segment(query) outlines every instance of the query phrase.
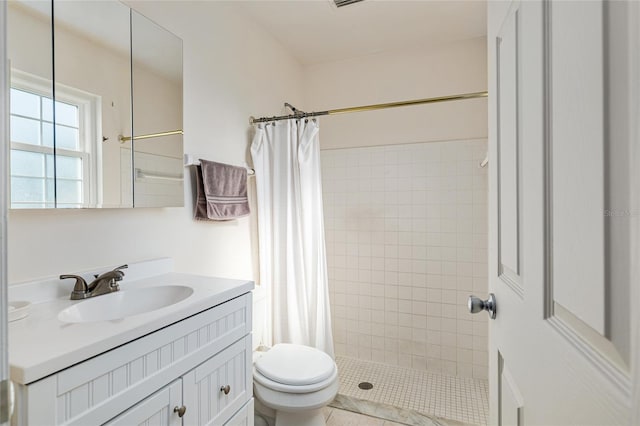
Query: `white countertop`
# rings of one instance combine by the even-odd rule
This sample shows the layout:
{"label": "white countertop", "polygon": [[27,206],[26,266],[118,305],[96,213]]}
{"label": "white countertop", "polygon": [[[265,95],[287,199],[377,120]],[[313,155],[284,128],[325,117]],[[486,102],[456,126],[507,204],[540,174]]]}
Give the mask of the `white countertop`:
{"label": "white countertop", "polygon": [[[252,281],[236,280],[201,276],[171,272],[155,276],[127,281],[127,276],[120,284],[120,291],[124,291],[128,288],[136,288],[166,285],[184,285],[192,287],[194,291],[189,297],[182,301],[164,308],[118,320],[80,323],[67,323],[59,320],[58,315],[62,310],[74,304],[83,302],[69,300],[69,295],[42,301],[32,304],[29,317],[9,323],[9,359],[11,381],[22,384],[27,384],[138,338],[248,292],[255,288]],[[73,285],[71,281],[69,288],[69,294]]]}

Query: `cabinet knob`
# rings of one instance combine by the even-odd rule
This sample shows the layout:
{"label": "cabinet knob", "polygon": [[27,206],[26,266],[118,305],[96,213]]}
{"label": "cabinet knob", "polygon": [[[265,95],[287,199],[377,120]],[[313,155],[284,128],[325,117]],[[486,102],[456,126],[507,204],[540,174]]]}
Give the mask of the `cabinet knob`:
{"label": "cabinet knob", "polygon": [[186,406],[182,405],[184,406],[177,407],[179,406],[174,407],[174,408],[173,412],[178,414],[178,417],[183,417],[186,411]]}
{"label": "cabinet knob", "polygon": [[227,386],[222,386],[220,389],[221,392],[224,392],[225,395],[228,395],[230,391],[230,385],[225,385]]}

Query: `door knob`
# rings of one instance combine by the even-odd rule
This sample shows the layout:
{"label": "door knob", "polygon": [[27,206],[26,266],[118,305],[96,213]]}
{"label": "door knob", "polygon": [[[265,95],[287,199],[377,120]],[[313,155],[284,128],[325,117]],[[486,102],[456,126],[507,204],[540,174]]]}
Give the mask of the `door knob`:
{"label": "door knob", "polygon": [[226,395],[228,395],[230,391],[230,386],[231,385],[221,386],[220,391],[222,392]]}
{"label": "door knob", "polygon": [[178,417],[182,418],[184,415],[186,411],[186,407],[187,406],[183,405],[179,407],[178,406],[174,407],[174,408],[173,412],[178,414]]}
{"label": "door knob", "polygon": [[469,296],[468,301],[468,308],[470,313],[474,314],[479,312],[485,310],[489,313],[491,319],[496,319],[496,301],[494,293],[490,293],[488,299],[483,301],[483,300],[473,295]]}

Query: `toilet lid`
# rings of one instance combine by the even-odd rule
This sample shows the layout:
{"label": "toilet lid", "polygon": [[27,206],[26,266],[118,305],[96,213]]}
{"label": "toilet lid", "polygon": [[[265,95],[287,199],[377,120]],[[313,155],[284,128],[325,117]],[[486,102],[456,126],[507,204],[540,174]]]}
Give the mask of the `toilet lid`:
{"label": "toilet lid", "polygon": [[335,364],[332,358],[325,353],[317,349],[305,346],[293,344],[277,344],[255,362],[255,367],[258,372],[270,380],[287,385],[308,385],[318,383],[328,379],[333,373],[335,368]]}

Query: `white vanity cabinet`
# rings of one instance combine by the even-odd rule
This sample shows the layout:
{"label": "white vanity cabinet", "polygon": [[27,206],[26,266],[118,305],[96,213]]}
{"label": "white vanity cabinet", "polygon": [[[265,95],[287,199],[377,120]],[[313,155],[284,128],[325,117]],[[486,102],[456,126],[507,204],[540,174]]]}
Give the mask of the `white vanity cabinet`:
{"label": "white vanity cabinet", "polygon": [[[228,301],[193,315],[32,383],[17,386],[17,411],[12,420],[12,425],[171,425],[253,425],[251,350],[251,293],[246,293]],[[185,407],[184,415],[180,418],[178,410]]]}

